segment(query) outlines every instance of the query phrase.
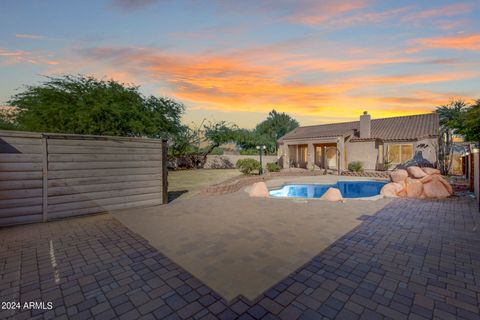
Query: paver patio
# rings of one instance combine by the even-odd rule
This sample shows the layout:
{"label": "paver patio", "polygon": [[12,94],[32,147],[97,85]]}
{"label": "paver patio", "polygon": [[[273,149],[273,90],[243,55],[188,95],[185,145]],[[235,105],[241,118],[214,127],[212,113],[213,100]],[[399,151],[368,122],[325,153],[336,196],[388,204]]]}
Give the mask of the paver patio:
{"label": "paver patio", "polygon": [[[141,210],[124,210],[114,213],[114,217],[118,219],[131,230],[142,236],[153,246],[211,288],[228,302],[240,295],[252,300],[303,265],[336,240],[361,223],[360,217],[374,214],[388,203],[391,199],[381,199],[377,201],[350,200],[345,203],[314,200],[307,201],[301,200],[266,198],[250,198],[246,192],[241,190],[231,194],[212,197],[199,197],[177,201],[166,206],[159,206]],[[303,177],[295,179],[322,181],[333,178],[332,177]],[[272,184],[280,184],[285,178],[268,181]]]}
{"label": "paver patio", "polygon": [[[442,201],[394,200],[373,216],[364,218],[362,223],[252,302],[240,298],[227,305],[216,293],[155,249],[143,238],[129,230],[109,215],[78,218],[49,223],[0,229],[0,294],[3,301],[53,301],[54,310],[20,310],[15,313],[15,319],[91,319],[236,319],[334,319],[432,319],[478,319],[480,303],[480,249],[479,215],[475,200],[457,197]],[[1,310],[0,318],[8,318],[13,312]]]}

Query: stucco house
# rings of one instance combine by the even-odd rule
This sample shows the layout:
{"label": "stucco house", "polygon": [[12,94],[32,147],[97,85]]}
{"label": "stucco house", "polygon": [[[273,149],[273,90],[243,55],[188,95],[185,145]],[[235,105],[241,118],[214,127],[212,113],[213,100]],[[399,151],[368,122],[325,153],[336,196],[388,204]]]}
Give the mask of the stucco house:
{"label": "stucco house", "polygon": [[410,161],[422,162],[426,165],[433,165],[437,160],[437,151],[439,128],[439,119],[438,114],[434,113],[378,119],[373,119],[366,111],[358,121],[298,127],[285,135],[278,140],[280,162],[284,168],[292,167],[313,168],[325,168],[335,170],[346,170],[349,162],[360,161],[365,170],[383,170],[385,161],[391,161],[392,167]]}

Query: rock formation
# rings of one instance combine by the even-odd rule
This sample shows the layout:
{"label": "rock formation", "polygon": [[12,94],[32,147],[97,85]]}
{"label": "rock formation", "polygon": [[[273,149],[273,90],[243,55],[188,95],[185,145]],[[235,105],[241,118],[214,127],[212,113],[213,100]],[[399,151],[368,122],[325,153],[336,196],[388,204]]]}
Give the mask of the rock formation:
{"label": "rock formation", "polygon": [[265,182],[256,182],[258,183],[254,183],[250,189],[249,194],[252,197],[269,197],[269,192]]}
{"label": "rock formation", "polygon": [[423,199],[440,199],[448,197],[453,194],[453,190],[450,184],[440,174],[439,170],[431,168],[423,168],[412,166],[405,170],[401,169],[390,172],[391,182],[382,187],[380,194],[389,197],[403,197]]}
{"label": "rock formation", "polygon": [[331,201],[342,201],[343,199],[342,195],[339,189],[330,187],[321,197],[320,199],[322,200]]}

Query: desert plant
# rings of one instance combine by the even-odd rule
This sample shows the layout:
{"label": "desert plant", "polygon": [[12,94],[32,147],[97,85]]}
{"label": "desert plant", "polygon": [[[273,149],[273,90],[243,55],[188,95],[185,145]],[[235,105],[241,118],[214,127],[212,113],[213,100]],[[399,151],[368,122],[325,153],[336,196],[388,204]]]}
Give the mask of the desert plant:
{"label": "desert plant", "polygon": [[385,160],[384,163],[384,170],[389,170],[392,166],[392,161],[390,160]]}
{"label": "desert plant", "polygon": [[247,159],[241,159],[237,161],[236,166],[242,173],[248,175],[255,171],[259,172],[259,171],[261,167],[259,161],[249,158],[245,158]]}
{"label": "desert plant", "polygon": [[354,172],[359,172],[363,171],[363,166],[361,162],[357,161],[353,161],[348,164],[348,170]]}
{"label": "desert plant", "polygon": [[267,163],[266,167],[269,172],[279,172],[281,168],[280,167],[277,163],[273,162],[271,163]]}

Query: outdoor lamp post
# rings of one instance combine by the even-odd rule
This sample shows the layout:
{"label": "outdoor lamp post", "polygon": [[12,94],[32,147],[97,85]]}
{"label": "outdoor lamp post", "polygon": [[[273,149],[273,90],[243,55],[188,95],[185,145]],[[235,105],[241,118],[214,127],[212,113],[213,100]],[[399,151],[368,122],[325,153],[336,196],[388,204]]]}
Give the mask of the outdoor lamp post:
{"label": "outdoor lamp post", "polygon": [[480,143],[476,144],[475,144],[471,150],[472,154],[476,154],[479,153],[480,149]]}
{"label": "outdoor lamp post", "polygon": [[265,144],[260,146],[256,146],[256,149],[259,150],[260,160],[260,168],[259,173],[262,174],[263,174],[263,170],[262,157],[263,150],[267,149],[266,148]]}

